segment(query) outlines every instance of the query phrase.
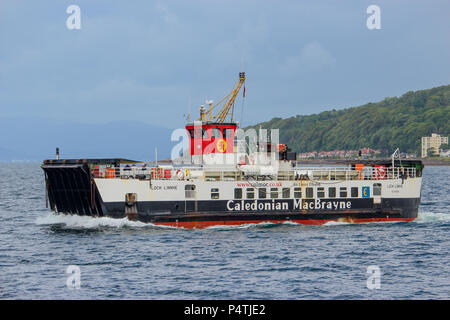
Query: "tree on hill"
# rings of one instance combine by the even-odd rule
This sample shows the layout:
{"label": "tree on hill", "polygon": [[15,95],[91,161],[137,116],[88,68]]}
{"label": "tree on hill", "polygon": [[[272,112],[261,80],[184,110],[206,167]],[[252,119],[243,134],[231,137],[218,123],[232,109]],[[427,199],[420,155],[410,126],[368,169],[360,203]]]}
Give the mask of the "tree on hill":
{"label": "tree on hill", "polygon": [[429,157],[433,157],[438,156],[438,155],[435,150],[434,148],[430,148],[428,149],[427,150],[427,156]]}
{"label": "tree on hill", "polygon": [[442,135],[450,135],[450,85],[429,89],[406,93],[400,97],[386,98],[378,103],[368,103],[362,106],[338,110],[334,110],[306,116],[299,115],[285,119],[277,118],[251,126],[255,129],[273,129],[278,128],[280,132],[280,141],[288,144],[293,151],[302,152],[338,150],[356,150],[366,147],[392,152],[398,147],[403,152],[420,153],[421,136],[428,136],[434,132],[438,132]]}

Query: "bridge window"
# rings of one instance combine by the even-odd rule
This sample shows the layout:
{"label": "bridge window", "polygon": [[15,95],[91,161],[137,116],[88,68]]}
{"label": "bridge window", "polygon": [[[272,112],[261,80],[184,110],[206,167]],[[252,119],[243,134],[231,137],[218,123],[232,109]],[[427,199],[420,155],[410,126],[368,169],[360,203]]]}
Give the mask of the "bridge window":
{"label": "bridge window", "polygon": [[232,130],[230,128],[227,128],[223,129],[223,138],[227,138],[231,137],[232,134]]}
{"label": "bridge window", "polygon": [[324,187],[321,187],[317,188],[317,197],[320,198],[324,198],[325,196],[325,191]]}
{"label": "bridge window", "polygon": [[345,187],[341,187],[340,190],[340,197],[342,198],[346,198],[347,196],[347,188]]}
{"label": "bridge window", "polygon": [[290,188],[282,188],[282,198],[290,198]]}
{"label": "bridge window", "polygon": [[269,189],[271,190],[270,194],[272,199],[277,198],[278,198],[279,195],[278,188],[273,188]]}
{"label": "bridge window", "polygon": [[307,187],[306,190],[306,198],[313,198],[313,188],[311,187]]}
{"label": "bridge window", "polygon": [[267,192],[266,188],[259,188],[258,191],[258,195],[260,199],[264,199],[267,198]]}
{"label": "bridge window", "polygon": [[234,191],[234,199],[242,199],[242,188],[235,188]]}
{"label": "bridge window", "polygon": [[353,197],[357,198],[358,196],[358,189],[360,188],[356,187],[352,187],[351,190],[351,197]]}
{"label": "bridge window", "polygon": [[301,198],[301,187],[294,187],[294,198]]}
{"label": "bridge window", "polygon": [[335,198],[336,196],[336,188],[334,187],[329,187],[328,192],[328,197],[331,198]]}
{"label": "bridge window", "polygon": [[216,128],[213,128],[212,131],[212,137],[215,138],[221,138],[221,134],[220,129]]}
{"label": "bridge window", "polygon": [[255,197],[255,193],[254,188],[248,188],[246,189],[247,193],[246,195],[247,199],[254,199]]}

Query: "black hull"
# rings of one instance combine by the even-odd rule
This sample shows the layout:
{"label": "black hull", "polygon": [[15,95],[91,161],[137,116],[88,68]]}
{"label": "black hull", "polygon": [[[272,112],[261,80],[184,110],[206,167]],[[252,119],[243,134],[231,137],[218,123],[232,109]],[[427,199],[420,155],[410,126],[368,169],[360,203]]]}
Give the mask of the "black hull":
{"label": "black hull", "polygon": [[[373,199],[343,199],[343,201],[352,201],[353,205],[360,204],[359,208],[336,210],[322,210],[318,209],[277,211],[233,211],[217,210],[221,208],[226,208],[227,201],[198,201],[198,203],[181,201],[165,202],[137,202],[137,213],[132,219],[147,223],[184,227],[206,227],[212,225],[219,225],[266,222],[294,222],[306,224],[321,224],[331,221],[362,222],[381,221],[411,221],[417,218],[420,198],[400,199],[393,198],[391,199],[383,199],[380,205],[373,205]],[[105,216],[116,218],[125,218],[125,203],[116,203],[103,203],[102,208]],[[181,212],[179,208],[194,208],[196,204],[199,211]],[[308,199],[311,203],[315,199]]]}
{"label": "black hull", "polygon": [[[187,227],[204,227],[212,225],[291,221],[308,224],[320,224],[330,221],[368,222],[373,221],[411,221],[417,218],[420,198],[383,198],[380,203],[374,203],[374,198],[284,199],[230,200],[217,200],[197,201],[193,200],[169,201],[134,202],[126,204],[125,201],[117,202],[104,202],[96,186],[90,166],[97,162],[82,160],[45,161],[42,167],[45,173],[47,197],[52,210],[59,213],[94,216],[98,217],[127,218],[148,223]],[[121,159],[110,159],[111,165]]]}

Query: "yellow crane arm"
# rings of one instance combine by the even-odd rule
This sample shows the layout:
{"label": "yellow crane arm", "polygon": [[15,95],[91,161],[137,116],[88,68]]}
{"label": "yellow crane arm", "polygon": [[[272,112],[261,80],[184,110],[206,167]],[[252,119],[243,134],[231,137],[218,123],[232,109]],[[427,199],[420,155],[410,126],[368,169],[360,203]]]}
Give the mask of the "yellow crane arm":
{"label": "yellow crane arm", "polygon": [[[239,81],[235,87],[231,92],[232,94],[228,101],[225,103],[223,107],[216,116],[217,120],[217,122],[222,123],[226,120],[226,118],[228,115],[231,108],[233,107],[233,111],[234,111],[234,106],[235,100],[245,80],[245,73],[241,72],[239,76]],[[231,123],[233,120],[233,112],[231,114]]]}
{"label": "yellow crane arm", "polygon": [[[235,83],[235,84],[231,92],[223,98],[216,104],[207,111],[214,122],[220,123],[224,123],[226,119],[229,114],[231,109],[233,110],[230,116],[230,122],[233,122],[234,104],[237,96],[245,81],[245,72],[239,72],[239,81]],[[222,104],[223,103],[222,108],[218,111],[216,115],[211,116],[211,112],[217,107]],[[200,118],[197,120],[203,120],[207,118],[205,117],[204,119]]]}

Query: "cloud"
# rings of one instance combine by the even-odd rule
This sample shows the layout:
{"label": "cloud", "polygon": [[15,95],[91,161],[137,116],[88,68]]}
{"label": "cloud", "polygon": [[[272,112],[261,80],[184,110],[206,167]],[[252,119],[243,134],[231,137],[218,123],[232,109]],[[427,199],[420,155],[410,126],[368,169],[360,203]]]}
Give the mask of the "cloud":
{"label": "cloud", "polygon": [[280,69],[283,74],[291,74],[300,70],[301,69],[306,69],[310,71],[320,71],[332,67],[336,64],[336,60],[332,54],[328,51],[318,42],[314,41],[306,44],[302,48],[299,54],[292,56],[288,56],[281,65]]}
{"label": "cloud", "polygon": [[162,3],[157,3],[155,8],[157,13],[159,13],[161,16],[164,22],[168,24],[173,24],[178,23],[178,21],[177,17],[174,13],[169,10],[168,6]]}
{"label": "cloud", "polygon": [[[140,0],[133,2],[102,0],[76,0],[81,9],[81,30],[68,30],[66,26],[66,9],[73,1],[0,1],[0,116],[42,115],[58,119],[105,121],[140,118],[150,123],[160,123],[166,126],[178,126],[184,123],[182,116],[189,108],[189,100],[194,111],[207,98],[218,100],[227,93],[236,79],[243,59],[246,74],[246,109],[258,111],[249,118],[253,122],[266,120],[274,116],[311,113],[331,105],[338,107],[401,94],[406,90],[426,88],[448,82],[450,44],[443,40],[441,31],[449,26],[443,7],[412,4],[404,0],[386,4],[384,20],[390,27],[388,33],[369,32],[366,27],[366,7],[326,0],[318,4],[313,1],[285,0],[282,5],[272,0],[239,0],[150,1]],[[413,11],[404,16],[405,4]],[[421,67],[421,76],[417,77],[417,66]],[[414,20],[422,23],[407,25]],[[328,95],[321,94],[325,88]]]}
{"label": "cloud", "polygon": [[318,68],[318,69],[335,65],[336,60],[327,50],[323,48],[321,44],[317,42],[313,42],[305,45],[302,50],[300,57],[302,64],[309,66],[313,68]]}

